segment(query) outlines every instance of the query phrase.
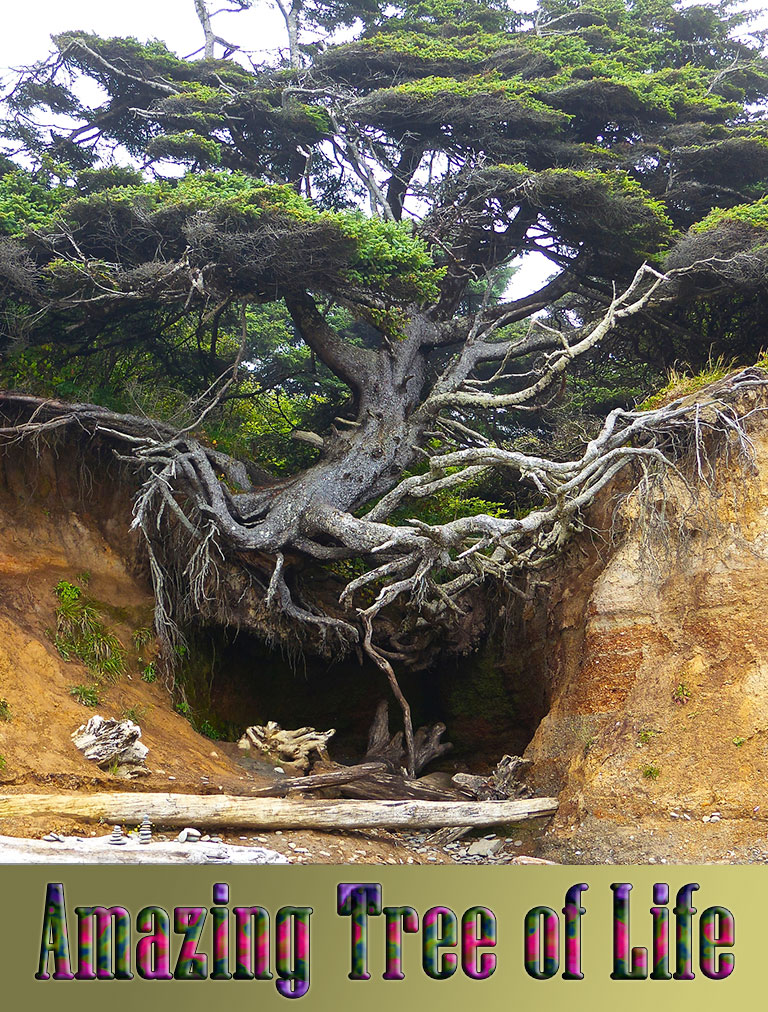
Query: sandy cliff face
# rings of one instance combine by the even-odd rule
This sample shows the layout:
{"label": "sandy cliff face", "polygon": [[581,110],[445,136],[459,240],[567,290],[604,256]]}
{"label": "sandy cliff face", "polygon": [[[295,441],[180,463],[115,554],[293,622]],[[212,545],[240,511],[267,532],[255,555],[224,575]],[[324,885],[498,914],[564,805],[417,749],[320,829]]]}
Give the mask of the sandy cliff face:
{"label": "sandy cliff face", "polygon": [[549,628],[543,649],[552,702],[529,747],[533,781],[542,791],[560,791],[561,808],[543,840],[543,854],[573,861],[691,861],[768,859],[768,430],[753,433],[757,471],[750,486],[734,468],[702,514],[684,522],[690,545],[671,544],[672,552],[653,563],[634,535],[614,549],[589,550],[582,570],[572,564],[548,600]]}

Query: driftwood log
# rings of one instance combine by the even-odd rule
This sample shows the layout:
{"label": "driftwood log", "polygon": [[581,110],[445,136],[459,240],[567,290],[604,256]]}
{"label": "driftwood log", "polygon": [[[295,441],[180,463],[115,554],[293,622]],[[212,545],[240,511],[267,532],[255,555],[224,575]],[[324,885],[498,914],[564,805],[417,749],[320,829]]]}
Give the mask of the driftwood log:
{"label": "driftwood log", "polygon": [[258,789],[250,796],[268,798],[284,797],[290,793],[329,788],[343,788],[356,781],[367,781],[371,778],[386,770],[386,764],[372,762],[353,766],[343,766],[321,773],[305,776],[287,778],[268,787]]}
{"label": "driftwood log", "polygon": [[242,827],[266,829],[326,829],[397,828],[422,829],[449,826],[483,826],[505,824],[554,813],[558,807],[555,797],[507,801],[431,801],[281,800],[236,796],[207,796],[135,793],[103,793],[90,795],[76,794],[50,795],[36,794],[0,796],[0,819],[21,817],[70,818],[93,821],[104,820],[114,823],[140,823],[146,813],[155,825],[171,826]]}

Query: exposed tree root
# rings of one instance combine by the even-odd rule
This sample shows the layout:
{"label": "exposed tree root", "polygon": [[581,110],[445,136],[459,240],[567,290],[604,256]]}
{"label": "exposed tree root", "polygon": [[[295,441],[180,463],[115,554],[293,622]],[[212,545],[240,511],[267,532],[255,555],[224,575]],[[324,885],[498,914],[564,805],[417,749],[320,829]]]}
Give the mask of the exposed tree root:
{"label": "exposed tree root", "polygon": [[[302,474],[269,484],[249,465],[217,451],[192,435],[193,426],[179,431],[165,424],[87,404],[70,404],[8,392],[0,394],[0,410],[6,419],[0,440],[44,440],[69,429],[112,450],[138,481],[133,523],[146,545],[156,601],[155,624],[169,660],[193,617],[213,610],[226,615],[223,569],[240,565],[264,613],[296,629],[310,628],[328,652],[362,648],[385,675],[403,713],[406,766],[412,777],[419,765],[409,706],[400,688],[393,665],[410,663],[408,636],[436,635],[462,617],[468,589],[493,579],[517,590],[522,579],[550,564],[584,523],[585,511],[623,470],[632,475],[638,501],[656,504],[646,526],[668,523],[666,483],[674,479],[696,505],[701,490],[715,487],[718,459],[749,470],[752,449],[746,429],[751,414],[762,409],[768,375],[760,369],[745,369],[695,398],[647,411],[613,410],[578,459],[552,460],[495,445],[450,415],[460,407],[516,407],[542,399],[573,358],[594,348],[619,321],[645,310],[670,285],[669,278],[643,267],[626,291],[615,297],[602,316],[570,341],[543,332],[515,341],[491,339],[504,313],[489,320],[479,314],[472,335],[410,415],[402,402],[400,418],[368,405],[355,427],[335,434],[319,463]],[[406,501],[461,487],[489,468],[502,471],[533,489],[539,504],[523,517],[469,516],[434,525],[414,518],[395,524],[390,518]],[[361,559],[365,570],[347,583],[334,610],[305,594],[291,563],[301,557],[324,561]],[[544,347],[543,362],[513,394],[491,393],[470,376],[478,362],[499,361],[501,368]],[[378,377],[392,396],[408,387],[419,351],[442,334],[419,321]],[[430,425],[439,425],[457,448],[441,448],[429,456],[427,471],[398,480],[395,476],[415,453],[403,441],[418,443]],[[339,347],[303,303],[291,308],[305,329],[330,342],[356,384],[355,371],[374,368],[359,349]],[[408,629],[387,643],[375,642],[395,606],[408,617]],[[359,510],[380,496],[363,516]]]}

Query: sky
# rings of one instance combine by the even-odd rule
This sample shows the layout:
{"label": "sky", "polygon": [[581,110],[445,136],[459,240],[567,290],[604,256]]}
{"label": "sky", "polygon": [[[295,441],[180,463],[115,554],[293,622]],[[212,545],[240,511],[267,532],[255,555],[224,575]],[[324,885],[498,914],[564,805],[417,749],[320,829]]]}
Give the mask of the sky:
{"label": "sky", "polygon": [[[25,4],[15,1],[13,15],[4,21],[4,29],[0,36],[0,68],[14,67],[30,63],[45,56],[51,49],[50,36],[63,30],[72,29],[88,30],[104,36],[136,36],[141,40],[152,38],[161,39],[182,56],[192,52],[202,45],[203,37],[200,25],[195,15],[192,0],[104,0],[34,0]],[[219,34],[249,50],[270,49],[283,43],[280,16],[269,2],[261,2],[251,11],[235,14],[221,14],[214,23]],[[222,0],[220,7],[227,7],[226,0]]]}

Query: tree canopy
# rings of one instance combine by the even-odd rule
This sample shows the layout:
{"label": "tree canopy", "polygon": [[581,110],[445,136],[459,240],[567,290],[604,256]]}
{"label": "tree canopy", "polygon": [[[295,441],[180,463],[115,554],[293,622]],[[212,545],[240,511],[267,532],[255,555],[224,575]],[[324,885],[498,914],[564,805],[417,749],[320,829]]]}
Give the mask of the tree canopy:
{"label": "tree canopy", "polygon": [[[5,386],[79,403],[35,401],[39,426],[75,420],[119,444],[142,478],[135,519],[152,552],[160,628],[170,630],[206,601],[220,559],[235,559],[266,574],[252,587],[261,617],[279,613],[293,629],[309,627],[349,645],[361,641],[382,666],[414,656],[414,643],[457,620],[469,588],[542,566],[577,526],[587,504],[631,460],[646,468],[661,454],[658,432],[685,414],[634,410],[667,366],[678,360],[697,368],[714,353],[748,363],[762,347],[768,259],[768,69],[763,36],[730,2],[684,5],[667,0],[542,0],[532,13],[518,13],[501,0],[279,1],[288,45],[261,63],[217,35],[204,0],[189,0],[206,36],[202,52],[183,60],[158,40],[104,39],[79,29],[57,35],[53,53],[7,82],[0,187],[0,342]],[[348,580],[337,607],[321,606],[302,574],[307,558]],[[511,268],[531,253],[550,262],[551,278],[530,295],[510,296]],[[162,523],[176,546],[171,560],[157,542]]]}

